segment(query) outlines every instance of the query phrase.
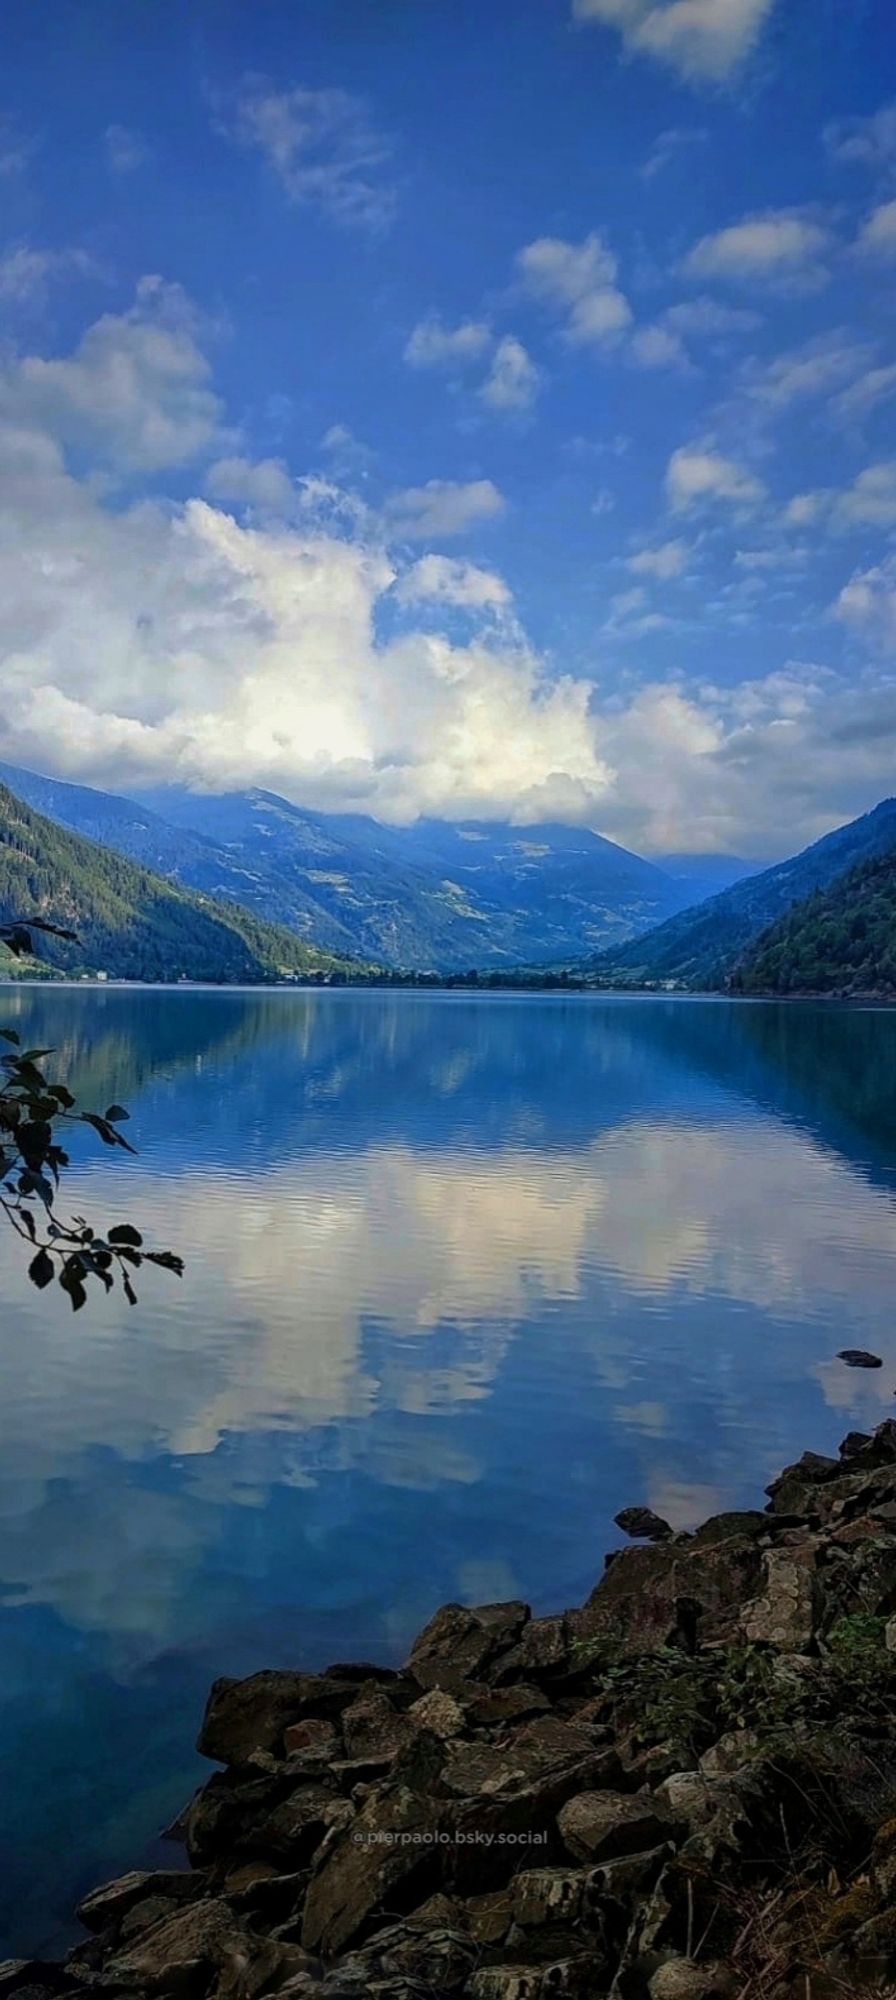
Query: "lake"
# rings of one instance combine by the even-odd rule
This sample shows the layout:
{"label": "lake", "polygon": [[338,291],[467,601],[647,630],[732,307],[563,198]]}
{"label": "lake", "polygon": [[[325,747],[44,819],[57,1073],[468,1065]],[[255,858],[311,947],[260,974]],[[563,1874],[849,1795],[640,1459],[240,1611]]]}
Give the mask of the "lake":
{"label": "lake", "polygon": [[[191,1748],[213,1676],[355,1656],[397,1661],[437,1603],[523,1596],[540,1612],[580,1601],[598,1577],[620,1505],[644,1501],[683,1527],[720,1508],[754,1504],[783,1462],[891,1414],[896,1383],[896,1011],[653,998],[5,987],[0,1022],[60,1051],[59,1069],[93,1108],[125,1102],[140,1157],[127,1161],[79,1134],[64,1202],[102,1226],[128,1218],[187,1259],[183,1282],[146,1269],[136,1309],[98,1294],[76,1318],[61,1293],[34,1293],[11,1235],[3,1242],[2,1397],[0,1401],[0,1952],[51,1950],[72,1936],[71,1907],[88,1885],[130,1866],[178,1862],[156,1836],[208,1770]],[[876,1374],[851,1372],[835,1359],[844,1346],[872,1347],[887,1364]]]}

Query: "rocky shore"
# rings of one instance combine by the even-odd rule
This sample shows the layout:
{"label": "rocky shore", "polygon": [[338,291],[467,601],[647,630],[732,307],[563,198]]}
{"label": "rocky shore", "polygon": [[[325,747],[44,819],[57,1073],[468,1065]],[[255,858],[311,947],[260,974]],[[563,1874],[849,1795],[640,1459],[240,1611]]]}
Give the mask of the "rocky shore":
{"label": "rocky shore", "polygon": [[337,1663],[321,1673],[267,1672],[213,1686],[198,1745],[219,1766],[170,1832],[184,1844],[189,1867],[128,1875],[89,1894],[78,1912],[86,1934],[64,1963],[16,1961],[0,1967],[0,2000],[119,2000],[362,2000],[553,2000],[829,2000],[896,1992],[896,1422],[849,1435],[835,1460],[808,1453],[772,1485],[766,1511],[722,1514],[685,1536],[637,1509],[619,1519],[645,1541],[609,1556],[604,1575],[582,1608],[538,1618],[522,1603],[441,1608],[419,1636],[404,1669]]}

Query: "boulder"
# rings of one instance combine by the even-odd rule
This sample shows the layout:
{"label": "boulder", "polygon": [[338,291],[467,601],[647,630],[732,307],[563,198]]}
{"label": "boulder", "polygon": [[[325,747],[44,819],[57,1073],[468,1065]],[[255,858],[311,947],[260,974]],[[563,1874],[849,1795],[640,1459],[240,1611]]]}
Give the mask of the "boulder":
{"label": "boulder", "polygon": [[338,1740],[336,1729],[332,1721],[319,1717],[309,1717],[301,1721],[288,1725],[284,1732],[283,1747],[287,1756],[297,1756],[306,1761],[328,1761],[331,1756],[337,1754]]}
{"label": "boulder", "polygon": [[699,1964],[691,1959],[679,1958],[667,1961],[650,1979],[648,1989],[650,2000],[732,2000],[738,1989],[738,1983],[730,1972],[720,1965],[708,1963]]}
{"label": "boulder", "polygon": [[566,1802],[557,1815],[557,1824],[565,1846],[576,1859],[592,1863],[638,1853],[654,1847],[668,1837],[672,1823],[667,1811],[649,1794],[626,1795],[610,1791],[589,1791],[575,1795]]}
{"label": "boulder", "polygon": [[223,1899],[211,1899],[190,1905],[143,1934],[135,1945],[113,1956],[106,1967],[114,1983],[124,1988],[135,1987],[152,1994],[204,1995],[214,1977],[236,1964],[249,1964],[249,1943],[245,1929]]}
{"label": "boulder", "polygon": [[413,1731],[411,1726],[394,1708],[387,1694],[372,1682],[361,1687],[353,1701],[342,1713],[341,1724],[346,1757],[356,1762],[392,1760]]}
{"label": "boulder", "polygon": [[[589,1732],[550,1716],[527,1724],[508,1740],[498,1744],[482,1741],[453,1746],[442,1772],[442,1789],[455,1796],[469,1798],[483,1793],[492,1796],[515,1792],[529,1785],[545,1771],[556,1773],[595,1756],[596,1746]],[[607,1784],[615,1783],[621,1774],[618,1759],[612,1751],[600,1753],[599,1762]]]}
{"label": "boulder", "polygon": [[[532,1683],[521,1682],[478,1690],[465,1704],[466,1719],[473,1728],[493,1728],[549,1711],[551,1705],[545,1694]],[[527,1630],[541,1621],[533,1620]]]}
{"label": "boulder", "polygon": [[413,1727],[430,1731],[438,1737],[448,1740],[462,1734],[466,1726],[466,1718],[464,1710],[453,1695],[439,1688],[434,1688],[413,1702],[406,1713]]}
{"label": "boulder", "polygon": [[706,1546],[675,1542],[620,1551],[580,1612],[570,1614],[569,1623],[578,1646],[621,1659],[639,1657],[674,1643],[690,1651],[696,1644],[730,1636],[745,1599],[751,1597],[760,1579],[761,1553],[753,1537],[739,1537]]}
{"label": "boulder", "polygon": [[614,1516],[614,1524],[630,1537],[651,1542],[661,1542],[671,1539],[673,1531],[668,1523],[647,1506],[632,1506],[622,1510]]}
{"label": "boulder", "polygon": [[439,1815],[436,1803],[399,1786],[390,1792],[375,1786],[360,1810],[327,1847],[313,1875],[305,1904],[301,1941],[306,1949],[328,1958],[342,1951],[387,1901],[390,1912],[409,1908],[437,1886]]}
{"label": "boulder", "polygon": [[530,1616],[529,1607],[523,1603],[515,1602],[469,1608],[454,1604],[446,1605],[436,1612],[414,1642],[406,1671],[424,1689],[439,1687],[451,1690],[464,1681],[481,1677],[482,1671],[494,1656],[514,1643]]}
{"label": "boulder", "polygon": [[357,1696],[357,1686],[326,1676],[280,1670],[260,1672],[241,1679],[222,1678],[213,1683],[197,1743],[198,1752],[213,1760],[236,1766],[243,1765],[253,1751],[281,1752],[286,1728],[310,1714],[333,1718]]}
{"label": "boulder", "polygon": [[120,1922],[134,1906],[150,1897],[163,1897],[172,1903],[193,1900],[202,1894],[207,1878],[200,1872],[174,1871],[132,1871],[93,1890],[79,1904],[76,1913],[80,1922],[91,1932],[100,1932]]}
{"label": "boulder", "polygon": [[816,1568],[816,1551],[810,1547],[804,1550],[779,1549],[767,1550],[762,1559],[762,1593],[746,1606],[741,1622],[743,1635],[748,1643],[767,1644],[782,1653],[802,1653],[811,1646],[819,1623],[822,1603]]}

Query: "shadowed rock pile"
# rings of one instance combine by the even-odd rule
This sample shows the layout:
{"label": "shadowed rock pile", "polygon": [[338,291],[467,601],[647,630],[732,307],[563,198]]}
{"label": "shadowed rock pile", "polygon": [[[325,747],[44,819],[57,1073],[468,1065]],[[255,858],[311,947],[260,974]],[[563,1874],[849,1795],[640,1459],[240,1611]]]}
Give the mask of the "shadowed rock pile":
{"label": "shadowed rock pile", "polygon": [[24,1962],[0,1967],[0,2000],[99,1995],[172,2000],[454,2000],[815,2000],[896,1990],[896,1423],[849,1436],[835,1460],[808,1453],[773,1484],[767,1511],[719,1515],[690,1535],[672,1535],[647,1514],[638,1526],[653,1542],[617,1552],[583,1608],[537,1618],[521,1603],[440,1609],[417,1639],[405,1669],[336,1664],[322,1673],[267,1672],[213,1686],[199,1748],[220,1765],[177,1823],[191,1870],[130,1874],[90,1894],[78,1912],[88,1934],[63,1965]]}

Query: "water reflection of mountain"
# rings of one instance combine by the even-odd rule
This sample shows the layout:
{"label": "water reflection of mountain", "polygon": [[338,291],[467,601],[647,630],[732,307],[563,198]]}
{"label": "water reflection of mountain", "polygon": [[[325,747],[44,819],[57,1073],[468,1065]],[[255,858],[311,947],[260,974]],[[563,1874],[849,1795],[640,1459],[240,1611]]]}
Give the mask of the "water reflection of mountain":
{"label": "water reflection of mountain", "polygon": [[[138,1112],[143,1144],[173,1172],[219,1160],[236,1139],[244,1162],[258,1169],[338,1143],[340,1130],[350,1130],[354,1149],[397,1141],[412,1146],[533,1147],[576,1149],[622,1121],[682,1113],[699,1102],[703,1116],[734,1098],[789,1120],[844,1154],[876,1183],[890,1185],[896,1161],[896,1014],[807,1005],[545,997],[438,997],[407,994],[79,991],[18,990],[1,1014],[38,1045],[53,1044],[87,1103],[122,1099]],[[165,1132],[165,1101],[177,1090],[178,1132]]]}

